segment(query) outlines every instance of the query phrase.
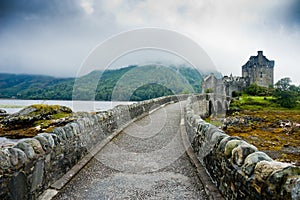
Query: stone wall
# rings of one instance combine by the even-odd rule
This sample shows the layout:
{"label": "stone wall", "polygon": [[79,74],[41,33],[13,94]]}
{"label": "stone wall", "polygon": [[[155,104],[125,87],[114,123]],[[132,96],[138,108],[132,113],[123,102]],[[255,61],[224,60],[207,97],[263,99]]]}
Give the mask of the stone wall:
{"label": "stone wall", "polygon": [[245,65],[242,66],[242,77],[248,79],[248,85],[256,83],[260,86],[269,87],[269,86],[274,84],[274,63],[276,63],[272,60],[268,60],[263,54],[263,51],[258,51],[258,52],[257,56],[251,56],[250,58]]}
{"label": "stone wall", "polygon": [[0,199],[35,199],[54,182],[61,177],[92,149],[95,144],[105,138],[119,128],[130,122],[135,118],[140,116],[159,106],[172,101],[176,101],[186,99],[188,95],[170,96],[145,101],[130,105],[122,106],[118,106],[105,112],[91,114],[87,113],[82,113],[75,121],[70,123],[63,127],[58,127],[54,129],[52,133],[43,133],[39,134],[33,138],[22,139],[13,147],[0,149]]}
{"label": "stone wall", "polygon": [[185,123],[188,136],[192,147],[198,159],[206,169],[212,179],[222,194],[228,199],[300,199],[300,168],[288,163],[276,162],[263,152],[258,151],[256,147],[236,137],[229,136],[219,129],[201,119],[200,115],[205,115],[206,109],[199,109],[200,105],[198,101],[204,99],[203,95],[198,96],[193,96],[188,98],[185,113]]}

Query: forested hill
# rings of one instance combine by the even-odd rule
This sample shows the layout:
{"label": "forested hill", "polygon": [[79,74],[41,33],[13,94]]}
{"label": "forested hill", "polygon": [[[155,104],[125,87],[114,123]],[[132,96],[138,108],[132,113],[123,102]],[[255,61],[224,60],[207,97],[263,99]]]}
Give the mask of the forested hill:
{"label": "forested hill", "polygon": [[165,67],[152,65],[146,66],[129,66],[121,69],[101,71],[94,71],[84,76],[77,78],[58,78],[47,76],[38,75],[10,74],[0,74],[0,98],[34,99],[63,100],[69,100],[73,99],[82,100],[132,100],[136,101],[148,99],[171,94],[192,93],[197,93],[201,92],[202,75],[195,69],[182,66],[178,67],[173,66],[169,67]]}

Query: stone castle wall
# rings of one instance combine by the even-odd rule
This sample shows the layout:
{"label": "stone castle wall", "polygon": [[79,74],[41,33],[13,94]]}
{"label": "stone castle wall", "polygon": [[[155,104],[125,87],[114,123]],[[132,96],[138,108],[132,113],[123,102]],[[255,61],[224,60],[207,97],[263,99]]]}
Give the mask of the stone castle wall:
{"label": "stone castle wall", "polygon": [[189,140],[198,160],[202,163],[222,194],[228,199],[300,199],[300,168],[293,165],[272,160],[269,156],[262,152],[258,151],[256,147],[244,141],[237,137],[233,137],[229,136],[219,129],[201,119],[200,115],[205,115],[208,110],[199,104],[199,100],[203,100],[205,95],[199,96],[188,97],[187,104],[185,111],[185,125]]}
{"label": "stone castle wall", "polygon": [[251,56],[245,65],[242,66],[242,77],[236,77],[231,75],[229,76],[225,76],[221,79],[218,79],[212,74],[208,76],[203,79],[202,88],[202,93],[205,93],[206,89],[211,89],[213,93],[216,93],[229,96],[233,96],[233,92],[240,92],[252,84],[256,84],[260,86],[268,87],[274,84],[274,61],[270,61],[264,56],[262,51],[258,51],[258,56]]}
{"label": "stone castle wall", "polygon": [[251,56],[247,63],[246,64],[242,66],[242,77],[248,79],[248,86],[255,83],[256,84],[260,86],[269,87],[269,85],[273,85],[274,83],[274,61],[270,60],[269,60],[264,56],[262,51],[258,51],[258,55],[256,56]]}
{"label": "stone castle wall", "polygon": [[0,149],[0,199],[35,199],[46,189],[53,183],[61,177],[81,159],[100,141],[107,137],[117,129],[130,122],[135,118],[140,116],[159,106],[172,101],[176,101],[186,99],[187,95],[169,96],[145,101],[130,105],[122,106],[118,106],[110,110],[96,114],[83,113],[77,120],[62,127],[56,127],[52,133],[42,133],[32,138],[22,139],[13,147]]}

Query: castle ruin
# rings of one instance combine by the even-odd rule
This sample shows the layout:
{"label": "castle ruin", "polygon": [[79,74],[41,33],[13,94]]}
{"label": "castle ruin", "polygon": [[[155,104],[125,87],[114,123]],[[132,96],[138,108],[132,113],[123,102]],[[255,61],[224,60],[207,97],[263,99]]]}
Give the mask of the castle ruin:
{"label": "castle ruin", "polygon": [[202,92],[211,92],[228,96],[232,96],[234,92],[240,92],[244,89],[252,84],[256,84],[260,86],[267,87],[274,84],[274,60],[269,60],[263,55],[263,51],[258,51],[258,56],[251,56],[245,65],[242,66],[242,77],[235,76],[229,75],[231,76],[225,76],[218,80],[212,73],[203,79],[202,88]]}

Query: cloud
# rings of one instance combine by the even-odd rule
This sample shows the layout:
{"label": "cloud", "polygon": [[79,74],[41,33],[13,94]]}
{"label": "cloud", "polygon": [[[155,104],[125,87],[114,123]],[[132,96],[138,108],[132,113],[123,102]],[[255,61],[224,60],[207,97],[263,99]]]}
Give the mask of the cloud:
{"label": "cloud", "polygon": [[212,58],[219,70],[226,74],[232,73],[237,75],[241,74],[241,67],[248,59],[252,55],[256,55],[256,50],[263,50],[267,57],[276,61],[275,70],[275,76],[278,80],[282,75],[296,77],[292,79],[297,82],[300,78],[294,75],[295,70],[300,74],[300,70],[294,68],[300,50],[298,44],[300,41],[299,16],[299,11],[299,2],[296,0],[287,1],[275,0],[268,0],[257,3],[256,1],[249,0],[239,1],[233,0],[219,1],[215,0],[209,1],[200,0],[196,1],[192,0],[183,1],[179,0],[168,1],[148,0],[131,2],[119,0],[107,1],[103,4],[106,11],[111,13],[115,16],[117,23],[123,26],[132,27],[153,26],[167,28],[186,34],[202,46]]}
{"label": "cloud", "polygon": [[[144,27],[157,27],[170,29],[186,35],[202,46],[220,71],[225,74],[232,74],[240,75],[241,67],[251,55],[256,55],[256,50],[263,50],[267,58],[275,60],[275,79],[285,76],[291,77],[294,82],[300,84],[300,68],[295,67],[299,64],[300,42],[300,4],[298,0],[283,1],[279,0],[266,0],[259,2],[248,0],[239,1],[233,0],[220,1],[216,0],[162,0],[96,0],[66,0],[62,1],[58,0],[47,1],[35,0],[2,0],[0,7],[0,21],[2,28],[0,32],[0,63],[1,71],[11,71],[17,65],[18,69],[28,69],[28,73],[34,72],[47,73],[66,76],[75,74],[81,63],[91,49],[112,35],[132,29]],[[45,66],[45,70],[39,70],[41,66]]]}
{"label": "cloud", "polygon": [[81,0],[80,5],[82,7],[86,14],[90,15],[94,13],[93,2],[95,1],[91,0]]}

